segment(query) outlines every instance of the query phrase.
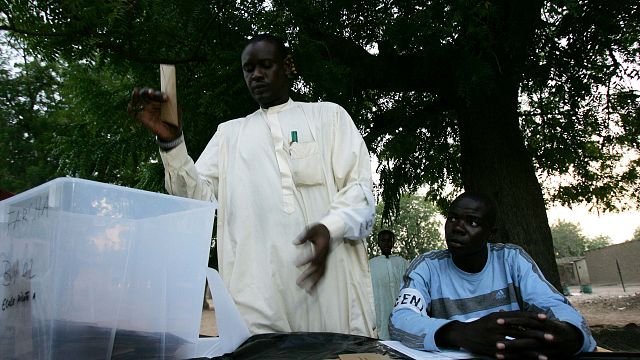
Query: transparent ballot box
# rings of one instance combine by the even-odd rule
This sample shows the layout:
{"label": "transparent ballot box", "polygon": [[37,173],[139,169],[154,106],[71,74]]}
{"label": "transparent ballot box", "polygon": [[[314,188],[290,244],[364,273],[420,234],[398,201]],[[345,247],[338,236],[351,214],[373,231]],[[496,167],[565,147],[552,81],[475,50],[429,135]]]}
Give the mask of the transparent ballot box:
{"label": "transparent ballot box", "polygon": [[0,359],[156,359],[188,358],[194,356],[197,346],[205,280],[216,204],[73,178],[59,178],[0,202]]}

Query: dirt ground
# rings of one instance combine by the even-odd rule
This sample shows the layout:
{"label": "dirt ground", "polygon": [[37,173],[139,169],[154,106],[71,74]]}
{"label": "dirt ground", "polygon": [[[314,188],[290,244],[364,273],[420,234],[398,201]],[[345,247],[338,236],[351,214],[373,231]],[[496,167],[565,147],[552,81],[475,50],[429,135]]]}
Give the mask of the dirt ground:
{"label": "dirt ground", "polygon": [[217,336],[218,334],[217,328],[215,320],[215,314],[212,300],[209,298],[207,298],[207,305],[204,305],[203,307],[201,320],[200,333],[201,336]]}
{"label": "dirt ground", "polygon": [[580,293],[579,287],[570,287],[572,295],[567,297],[572,305],[578,309],[586,319],[599,346],[614,351],[640,352],[640,284],[626,286],[625,292],[620,285],[610,286],[593,286],[591,295]]}
{"label": "dirt ground", "polygon": [[[625,292],[621,286],[593,286],[591,294],[582,294],[579,287],[569,287],[572,295],[568,297],[569,301],[580,311],[587,321],[599,346],[614,351],[640,352],[640,284],[635,284],[627,287]],[[217,336],[217,330],[215,322],[215,314],[213,310],[212,301],[208,299],[209,309],[203,309],[200,334],[207,336]]]}

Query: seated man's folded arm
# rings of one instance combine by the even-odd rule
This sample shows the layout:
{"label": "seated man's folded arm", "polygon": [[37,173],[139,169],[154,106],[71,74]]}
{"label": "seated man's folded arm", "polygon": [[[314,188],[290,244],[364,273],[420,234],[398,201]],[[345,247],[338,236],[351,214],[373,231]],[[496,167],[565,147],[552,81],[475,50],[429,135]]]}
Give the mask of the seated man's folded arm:
{"label": "seated man's folded arm", "polygon": [[[400,341],[405,345],[415,349],[431,351],[438,351],[439,349],[436,343],[435,334],[440,328],[452,320],[429,317],[428,313],[431,299],[428,289],[428,286],[423,273],[419,273],[410,266],[407,274],[405,274],[403,285],[396,300],[393,310],[390,316],[389,327],[389,331],[391,339]],[[427,266],[424,266],[421,271],[424,272]]]}

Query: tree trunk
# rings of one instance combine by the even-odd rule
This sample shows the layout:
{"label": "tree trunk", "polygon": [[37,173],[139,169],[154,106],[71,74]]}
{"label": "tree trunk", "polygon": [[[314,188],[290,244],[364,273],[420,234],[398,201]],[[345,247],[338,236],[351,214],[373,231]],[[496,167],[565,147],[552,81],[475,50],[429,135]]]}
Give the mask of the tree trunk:
{"label": "tree trunk", "polygon": [[515,81],[508,81],[500,78],[491,85],[466,98],[459,109],[459,125],[462,151],[461,162],[463,184],[466,190],[489,194],[496,200],[498,207],[498,232],[495,242],[512,243],[522,246],[534,259],[549,282],[561,290],[559,277],[553,249],[553,244],[541,188],[537,179],[531,156],[526,149],[519,125],[517,110],[518,88]]}

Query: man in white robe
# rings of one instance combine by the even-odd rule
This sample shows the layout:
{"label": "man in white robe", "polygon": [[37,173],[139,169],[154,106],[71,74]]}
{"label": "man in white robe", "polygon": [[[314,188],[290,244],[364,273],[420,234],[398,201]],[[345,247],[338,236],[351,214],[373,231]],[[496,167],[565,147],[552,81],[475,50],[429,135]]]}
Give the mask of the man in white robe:
{"label": "man in white robe", "polygon": [[391,255],[395,240],[395,236],[393,232],[389,230],[383,230],[378,233],[378,245],[381,251],[382,255],[373,258],[369,261],[373,286],[378,337],[383,340],[390,340],[389,330],[388,332],[389,317],[393,309],[396,298],[399,292],[403,276],[409,264],[407,260],[400,256],[396,255]]}
{"label": "man in white robe", "polygon": [[296,103],[288,97],[290,75],[293,65],[282,42],[269,35],[259,35],[251,40],[242,53],[241,59],[245,82],[261,109],[245,117],[222,123],[195,164],[189,156],[180,130],[160,120],[158,105],[167,99],[165,94],[150,89],[134,90],[131,107],[138,120],[156,134],[165,171],[165,183],[168,193],[203,200],[217,200],[219,204],[217,236],[220,273],[252,333],[303,331],[323,331],[375,336],[373,296],[364,240],[371,230],[375,206],[372,192],[370,159],[364,141],[346,111],[334,103]]}

